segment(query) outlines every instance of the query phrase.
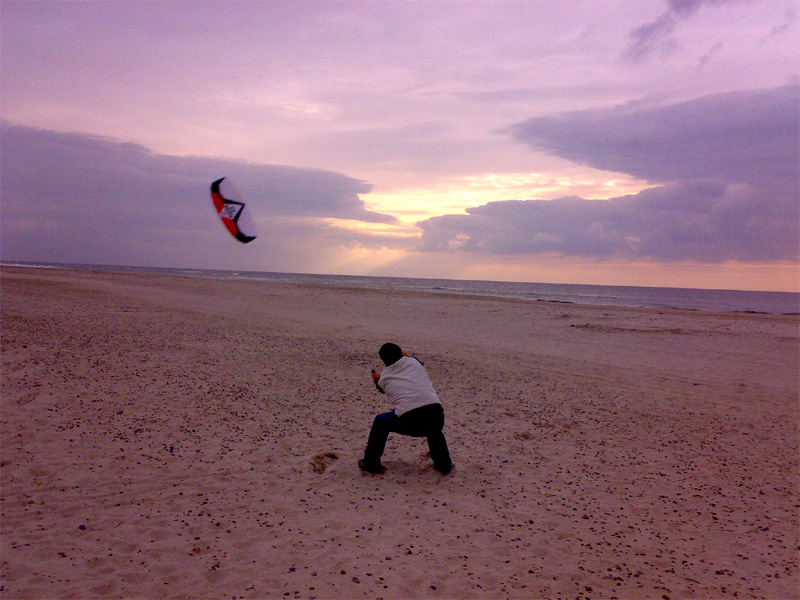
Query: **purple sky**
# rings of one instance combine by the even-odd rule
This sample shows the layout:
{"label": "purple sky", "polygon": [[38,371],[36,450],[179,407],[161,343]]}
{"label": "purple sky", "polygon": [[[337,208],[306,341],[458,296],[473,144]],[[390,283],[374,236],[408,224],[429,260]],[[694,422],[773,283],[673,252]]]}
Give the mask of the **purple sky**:
{"label": "purple sky", "polygon": [[[7,262],[24,260],[406,276],[787,290],[799,288],[800,5],[796,0],[437,2],[4,2],[0,3],[0,258]],[[243,193],[258,227],[259,239],[242,246],[229,236],[215,216],[208,192],[211,181],[227,175]]]}

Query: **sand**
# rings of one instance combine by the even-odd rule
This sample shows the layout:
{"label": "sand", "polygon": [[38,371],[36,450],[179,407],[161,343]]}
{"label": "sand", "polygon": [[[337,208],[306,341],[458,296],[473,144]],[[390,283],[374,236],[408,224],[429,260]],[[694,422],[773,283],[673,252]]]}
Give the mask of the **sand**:
{"label": "sand", "polygon": [[[798,317],[633,309],[160,276],[3,268],[2,280],[2,598],[796,598],[798,594]],[[384,456],[385,472],[375,477],[357,469],[373,415],[389,408],[371,384],[370,369],[379,367],[377,348],[391,340],[424,361],[446,409],[445,431],[456,468],[446,477],[433,470],[424,440],[392,436]]]}

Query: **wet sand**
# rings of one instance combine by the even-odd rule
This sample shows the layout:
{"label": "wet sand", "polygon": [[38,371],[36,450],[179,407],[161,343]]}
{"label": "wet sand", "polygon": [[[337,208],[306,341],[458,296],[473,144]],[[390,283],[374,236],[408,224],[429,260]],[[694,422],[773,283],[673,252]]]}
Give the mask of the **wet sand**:
{"label": "wet sand", "polygon": [[[3,268],[2,280],[2,598],[795,598],[798,591],[798,357],[798,317],[633,309],[141,275]],[[377,348],[391,340],[424,361],[446,409],[446,434],[456,468],[446,477],[433,470],[424,440],[391,436],[384,458],[385,472],[374,477],[357,469],[373,415],[389,408],[371,384],[370,369],[379,367]]]}

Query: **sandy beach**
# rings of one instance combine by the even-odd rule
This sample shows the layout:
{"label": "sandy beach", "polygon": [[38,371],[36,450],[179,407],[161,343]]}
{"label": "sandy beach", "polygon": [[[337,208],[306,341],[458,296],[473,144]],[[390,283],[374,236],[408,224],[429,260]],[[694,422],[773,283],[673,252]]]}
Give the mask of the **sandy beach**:
{"label": "sandy beach", "polygon": [[[634,309],[161,276],[3,268],[2,280],[2,598],[562,598],[566,599],[797,598],[799,586],[798,405],[798,317]],[[380,475],[364,474],[357,468],[373,416],[390,408],[373,387],[369,370],[380,366],[377,349],[390,340],[424,361],[446,410],[445,430],[455,467],[446,477],[433,470],[424,440],[391,436]]]}

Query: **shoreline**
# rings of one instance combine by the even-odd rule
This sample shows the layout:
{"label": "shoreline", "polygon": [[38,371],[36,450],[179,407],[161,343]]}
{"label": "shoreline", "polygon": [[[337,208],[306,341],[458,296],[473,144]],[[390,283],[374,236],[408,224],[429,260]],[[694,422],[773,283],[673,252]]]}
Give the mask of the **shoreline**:
{"label": "shoreline", "polygon": [[[2,267],[2,595],[11,598],[73,597],[506,598],[555,597],[611,598],[792,597],[798,586],[798,363],[800,340],[797,317],[534,302],[510,299],[170,276]],[[368,375],[383,341],[393,341],[423,359],[446,410],[445,432],[456,468],[445,477],[433,471],[424,441],[391,436],[384,456],[385,474],[362,475],[357,466],[373,415],[388,410]]]}
{"label": "shoreline", "polygon": [[[689,312],[704,315],[758,315],[782,317],[800,317],[800,312],[772,312],[756,310],[717,310],[671,306],[642,306],[619,304],[588,303],[576,301],[538,298],[524,298],[477,293],[397,288],[381,288],[311,282],[270,280],[256,277],[245,278],[222,277],[211,275],[205,275],[202,270],[186,270],[193,272],[184,274],[171,272],[179,269],[147,267],[143,268],[108,265],[84,265],[66,266],[54,265],[30,266],[23,264],[0,263],[0,274],[16,270],[29,271],[33,274],[40,270],[65,273],[91,273],[99,275],[135,275],[184,279],[197,279],[233,283],[238,282],[261,283],[265,285],[295,285],[300,287],[385,293],[392,294],[416,294],[480,300],[484,299],[524,303],[539,303],[611,310],[618,309]],[[703,290],[698,289],[694,291],[712,291],[755,293],[788,293],[786,292],[765,292],[734,290]],[[291,278],[293,275],[306,276],[305,274],[277,273]],[[642,288],[671,290],[680,288]],[[333,275],[319,275],[321,277],[340,277]],[[369,276],[351,276],[369,279]],[[544,284],[548,285],[574,285],[572,284]],[[609,286],[613,287],[631,287],[629,286]],[[134,269],[146,269],[141,272]]]}
{"label": "shoreline", "polygon": [[[532,302],[547,302],[593,306],[691,310],[703,312],[731,312],[753,314],[800,315],[800,292],[787,292],[633,286],[563,284],[391,277],[258,272],[102,265],[79,265],[0,263],[0,268],[59,270],[74,272],[116,273],[160,275],[233,281],[254,281],[351,289],[374,289],[393,292],[415,291],[440,295],[471,296],[482,298],[500,298]],[[710,295],[726,294],[728,298],[711,301],[707,298],[702,298],[697,294]],[[751,296],[747,307],[743,306],[741,298],[735,297],[743,294]],[[767,302],[765,295],[786,297],[780,301],[773,298]],[[588,296],[595,299],[591,301],[574,299]],[[761,295],[759,300],[751,297]],[[712,308],[709,303],[718,305]]]}

